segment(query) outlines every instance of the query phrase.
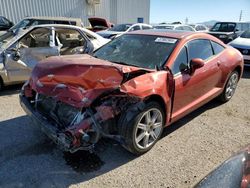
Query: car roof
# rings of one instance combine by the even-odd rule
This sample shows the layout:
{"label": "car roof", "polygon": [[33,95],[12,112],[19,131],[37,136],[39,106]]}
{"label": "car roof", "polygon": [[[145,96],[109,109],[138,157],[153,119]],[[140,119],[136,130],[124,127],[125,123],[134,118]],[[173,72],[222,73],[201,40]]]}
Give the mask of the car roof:
{"label": "car roof", "polygon": [[69,20],[73,21],[71,20],[77,21],[82,20],[80,18],[76,18],[66,17],[50,17],[43,16],[39,17],[26,17],[21,20],[28,19],[43,20],[56,20],[65,21],[63,20],[67,21]]}
{"label": "car roof", "polygon": [[81,27],[72,25],[62,24],[44,24],[40,25],[35,25],[28,28],[28,30],[31,30],[35,28],[46,27],[58,27],[56,28],[60,27],[65,28],[80,29],[84,29]]}
{"label": "car roof", "polygon": [[36,28],[40,28],[53,27],[59,28],[74,29],[80,30],[84,32],[85,34],[87,33],[88,35],[92,35],[92,37],[94,37],[98,39],[102,38],[104,38],[99,35],[85,28],[77,26],[72,25],[60,24],[44,24],[42,25],[38,25],[32,26],[25,30],[25,33],[27,33],[32,30]]}
{"label": "car roof", "polygon": [[160,36],[164,37],[168,37],[173,38],[180,39],[187,36],[191,35],[195,32],[183,31],[179,31],[163,29],[151,29],[149,30],[140,30],[131,32],[128,34],[134,34],[149,35]]}
{"label": "car roof", "polygon": [[165,37],[178,39],[189,38],[187,37],[196,38],[202,38],[204,37],[206,39],[212,40],[224,46],[224,44],[218,39],[214,37],[213,36],[206,33],[199,32],[183,31],[170,30],[164,29],[151,29],[149,30],[141,30],[130,32],[126,35],[131,34],[148,35],[158,36],[161,37]]}

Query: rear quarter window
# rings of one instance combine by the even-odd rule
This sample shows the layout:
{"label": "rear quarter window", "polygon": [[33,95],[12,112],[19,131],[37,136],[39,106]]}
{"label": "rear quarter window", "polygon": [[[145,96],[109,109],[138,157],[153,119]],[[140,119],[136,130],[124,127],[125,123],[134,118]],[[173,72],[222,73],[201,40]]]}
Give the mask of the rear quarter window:
{"label": "rear quarter window", "polygon": [[222,52],[222,51],[226,48],[221,45],[215,42],[211,41],[212,47],[213,47],[214,55],[216,55]]}

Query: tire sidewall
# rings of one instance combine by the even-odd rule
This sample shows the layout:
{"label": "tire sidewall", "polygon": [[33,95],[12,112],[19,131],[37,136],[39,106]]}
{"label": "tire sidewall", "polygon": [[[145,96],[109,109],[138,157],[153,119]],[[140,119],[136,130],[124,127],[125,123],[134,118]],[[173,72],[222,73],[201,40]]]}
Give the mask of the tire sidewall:
{"label": "tire sidewall", "polygon": [[[237,74],[237,78],[238,78],[237,82],[238,84],[239,78],[239,73],[236,71],[232,71],[234,72],[231,72],[230,76],[229,76],[224,89],[222,95],[222,101],[225,102],[229,101],[233,96],[234,94],[229,98],[226,97],[226,92],[229,82],[231,78],[234,74]],[[237,86],[236,84],[236,86],[235,90],[236,90]],[[235,93],[235,91],[233,92]]]}
{"label": "tire sidewall", "polygon": [[[160,138],[165,124],[165,113],[160,105],[156,102],[151,102],[147,103],[144,109],[140,112],[134,115],[134,116],[128,123],[122,122],[125,123],[123,126],[127,126],[127,129],[125,137],[125,144],[126,142],[125,148],[129,150],[131,152],[138,155],[145,153],[151,149]],[[162,115],[163,125],[162,125],[160,133],[158,137],[153,144],[148,147],[149,148],[143,149],[138,147],[135,140],[136,136],[135,134],[138,122],[139,122],[143,114],[151,108],[156,108],[160,111]],[[124,129],[123,130],[124,132]]]}

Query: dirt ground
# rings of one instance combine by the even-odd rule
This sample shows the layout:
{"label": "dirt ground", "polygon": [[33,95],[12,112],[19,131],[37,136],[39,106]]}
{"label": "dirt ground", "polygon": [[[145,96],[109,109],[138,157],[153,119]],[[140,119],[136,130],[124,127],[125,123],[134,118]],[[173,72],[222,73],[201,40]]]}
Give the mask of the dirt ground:
{"label": "dirt ground", "polygon": [[151,151],[139,157],[135,157],[129,153],[118,144],[109,140],[103,140],[97,145],[95,153],[79,152],[75,154],[63,153],[45,136],[41,133],[37,127],[33,126],[30,120],[25,114],[21,108],[18,101],[18,94],[20,86],[9,87],[4,91],[0,93],[0,187],[47,187],[73,187],[170,187],[191,187],[233,153],[250,143],[250,69],[246,69],[237,89],[237,92],[231,101],[222,105],[216,101],[212,101],[171,126],[165,129],[163,137],[154,147]]}

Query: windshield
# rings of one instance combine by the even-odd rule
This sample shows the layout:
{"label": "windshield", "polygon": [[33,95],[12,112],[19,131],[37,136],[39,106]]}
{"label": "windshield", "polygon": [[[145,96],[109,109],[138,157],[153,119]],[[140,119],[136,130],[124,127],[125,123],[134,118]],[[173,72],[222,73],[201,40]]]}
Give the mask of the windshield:
{"label": "windshield", "polygon": [[29,27],[31,25],[32,21],[29,19],[25,19],[21,21],[9,29],[12,31],[15,30],[22,28]]}
{"label": "windshield", "polygon": [[109,29],[109,31],[113,31],[124,32],[128,30],[126,29],[128,29],[133,25],[131,24],[118,24],[120,25],[115,25],[115,26]]}
{"label": "windshield", "polygon": [[176,45],[177,39],[162,37],[156,36],[127,34],[115,39],[98,50],[94,54],[95,57],[112,62],[117,63],[146,68],[153,69],[158,66],[162,66],[170,55]]}
{"label": "windshield", "polygon": [[250,38],[250,30],[248,30],[246,31],[241,34],[241,38]]}
{"label": "windshield", "polygon": [[15,35],[13,32],[10,31],[0,36],[0,48],[4,48],[2,49],[6,48],[6,47],[11,40],[12,39],[16,36]]}
{"label": "windshield", "polygon": [[235,30],[236,24],[237,23],[217,23],[212,27],[211,31],[226,32],[233,32]]}

